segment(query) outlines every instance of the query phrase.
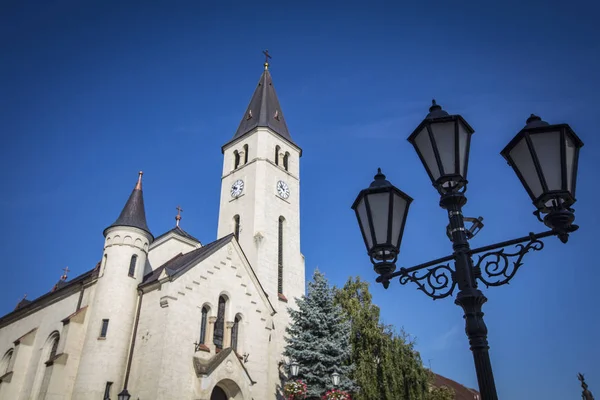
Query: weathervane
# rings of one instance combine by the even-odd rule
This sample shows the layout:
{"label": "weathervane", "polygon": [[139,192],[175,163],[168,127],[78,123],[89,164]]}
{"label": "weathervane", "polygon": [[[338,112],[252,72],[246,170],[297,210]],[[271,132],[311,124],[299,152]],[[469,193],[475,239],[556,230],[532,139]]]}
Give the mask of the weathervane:
{"label": "weathervane", "polygon": [[264,65],[266,71],[267,70],[269,66],[269,59],[273,58],[272,57],[269,53],[268,49],[266,50],[264,50],[263,53],[265,56],[265,61]]}
{"label": "weathervane", "polygon": [[179,227],[179,224],[182,217],[181,216],[181,212],[184,210],[178,205],[176,208],[178,212],[177,216],[175,217],[176,221],[176,227]]}

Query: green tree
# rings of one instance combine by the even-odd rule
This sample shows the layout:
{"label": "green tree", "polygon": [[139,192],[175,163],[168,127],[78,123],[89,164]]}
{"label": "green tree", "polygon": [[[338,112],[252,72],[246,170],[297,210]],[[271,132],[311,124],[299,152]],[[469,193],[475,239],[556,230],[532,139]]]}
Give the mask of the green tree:
{"label": "green tree", "polygon": [[380,309],[372,303],[372,297],[369,291],[369,284],[358,277],[350,277],[343,288],[336,291],[335,302],[340,305],[351,325],[350,343],[352,348],[351,359],[355,367],[351,377],[361,389],[353,397],[357,400],[439,400],[435,398],[430,398],[430,385],[433,376],[424,368],[419,354],[414,350],[414,342],[409,340],[407,335],[403,332],[396,334],[393,329],[380,323]]}
{"label": "green tree", "polygon": [[318,397],[328,389],[332,388],[331,374],[336,371],[341,377],[338,389],[353,391],[355,385],[351,378],[353,367],[351,360],[351,350],[349,342],[350,322],[345,319],[343,311],[339,306],[334,304],[334,291],[329,285],[324,275],[316,269],[312,281],[308,283],[308,294],[297,300],[298,310],[287,308],[293,322],[286,330],[287,335],[285,339],[287,343],[284,354],[300,365],[298,377],[307,383],[309,397]]}
{"label": "green tree", "polygon": [[426,398],[428,400],[454,400],[455,398],[455,394],[453,389],[443,386],[441,387],[432,389]]}

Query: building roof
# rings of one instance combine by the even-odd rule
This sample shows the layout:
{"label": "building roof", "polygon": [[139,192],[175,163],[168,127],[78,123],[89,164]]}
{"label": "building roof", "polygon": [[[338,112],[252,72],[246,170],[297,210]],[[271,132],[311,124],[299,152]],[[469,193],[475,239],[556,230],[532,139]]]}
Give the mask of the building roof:
{"label": "building roof", "polygon": [[104,234],[106,237],[106,231],[110,228],[118,226],[125,226],[138,228],[152,235],[147,225],[144,204],[142,188],[142,178],[143,172],[140,171],[137,183],[120,215],[115,222],[104,230]]}
{"label": "building roof", "polygon": [[248,106],[232,141],[238,139],[254,129],[258,127],[265,127],[269,128],[287,141],[297,146],[293,141],[291,137],[277,96],[273,84],[271,75],[267,67],[266,67],[260,79]]}
{"label": "building roof", "polygon": [[155,242],[162,238],[163,237],[171,233],[173,233],[186,238],[197,242],[201,244],[200,240],[191,235],[179,227],[178,226],[166,232],[155,238]]}
{"label": "building roof", "polygon": [[433,385],[436,387],[442,387],[444,386],[453,389],[455,394],[455,400],[480,400],[481,398],[479,392],[474,389],[470,389],[459,383],[450,379],[435,373],[434,374],[434,380]]}
{"label": "building roof", "polygon": [[165,271],[167,275],[171,276],[185,269],[186,267],[194,265],[206,258],[219,248],[220,248],[222,244],[230,240],[233,234],[232,233],[207,245],[191,251],[185,254],[180,253],[159,267],[155,269],[150,273],[146,275],[143,279],[142,285],[149,284],[158,280],[163,271]]}

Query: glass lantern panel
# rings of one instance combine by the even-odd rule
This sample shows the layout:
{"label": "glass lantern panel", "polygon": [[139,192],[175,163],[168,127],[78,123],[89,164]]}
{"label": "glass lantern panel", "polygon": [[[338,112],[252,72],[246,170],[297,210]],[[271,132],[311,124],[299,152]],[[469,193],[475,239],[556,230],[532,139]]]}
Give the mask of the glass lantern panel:
{"label": "glass lantern panel", "polygon": [[444,172],[445,175],[456,173],[455,162],[455,121],[447,121],[449,122],[436,123],[432,123],[431,127],[433,135],[438,151]]}
{"label": "glass lantern panel", "polygon": [[430,138],[428,132],[427,127],[424,127],[419,134],[415,137],[415,144],[418,151],[421,155],[424,160],[426,169],[430,172],[433,177],[434,182],[440,177],[440,174]]}
{"label": "glass lantern panel", "polygon": [[568,132],[565,136],[566,158],[566,166],[567,186],[567,190],[572,194],[570,195],[575,196],[573,185],[573,180],[574,178],[573,173],[575,165],[574,166],[575,159],[575,155],[577,150],[575,145]]}
{"label": "glass lantern panel", "polygon": [[527,143],[525,136],[523,136],[513,149],[509,152],[509,158],[513,161],[514,165],[524,179],[524,183],[533,194],[533,200],[542,194],[542,186],[538,175],[530,152]]}
{"label": "glass lantern panel", "polygon": [[384,244],[388,242],[387,237],[388,239],[389,210],[390,194],[388,191],[383,193],[378,193],[368,194],[368,200],[375,233],[375,244]]}
{"label": "glass lantern panel", "polygon": [[544,132],[540,133],[530,134],[532,144],[540,164],[541,169],[545,179],[549,191],[562,189],[562,178],[560,146],[560,132]]}
{"label": "glass lantern panel", "polygon": [[365,198],[364,196],[360,201],[357,207],[357,211],[363,235],[366,239],[366,244],[369,252],[373,246],[372,235],[370,229],[370,227],[366,209]]}
{"label": "glass lantern panel", "polygon": [[407,204],[407,200],[395,193],[393,195],[393,201],[392,228],[392,233],[391,238],[393,246],[399,246],[399,242],[401,241],[401,236],[400,238],[401,231],[404,221]]}
{"label": "glass lantern panel", "polygon": [[467,166],[468,156],[467,152],[468,150],[468,146],[470,134],[466,127],[458,120],[459,150],[459,157],[460,168],[459,172],[462,177],[466,179],[467,175],[466,166]]}

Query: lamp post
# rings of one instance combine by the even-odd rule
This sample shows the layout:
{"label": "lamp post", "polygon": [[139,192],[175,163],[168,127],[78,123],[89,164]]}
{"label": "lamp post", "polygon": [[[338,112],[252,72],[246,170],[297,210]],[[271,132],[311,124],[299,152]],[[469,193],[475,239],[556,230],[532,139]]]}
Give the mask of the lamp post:
{"label": "lamp post", "polygon": [[333,372],[332,375],[332,380],[334,388],[338,386],[340,382],[340,377],[339,373],[335,372]]}
{"label": "lamp post", "polygon": [[[453,245],[453,253],[448,256],[408,268],[395,269],[406,218],[412,199],[391,184],[379,170],[371,186],[361,191],[353,205],[367,250],[378,276],[377,281],[387,289],[391,279],[399,277],[400,284],[414,283],[424,293],[435,300],[451,296],[458,286],[455,303],[463,309],[467,335],[473,355],[482,400],[498,400],[488,351],[487,328],[483,319],[482,305],[488,300],[478,288],[478,280],[488,286],[500,286],[509,282],[522,264],[523,257],[530,251],[540,251],[544,245],[540,239],[556,235],[564,244],[578,227],[573,224],[576,180],[579,149],[584,145],[567,124],[551,125],[532,115],[523,129],[513,138],[501,153],[515,172],[531,198],[536,209],[533,214],[551,230],[471,250],[468,240],[473,236],[474,229],[465,229],[465,220],[474,220],[463,217],[462,210],[467,201],[466,197],[468,164],[471,137],[474,131],[460,115],[449,115],[434,100],[429,113],[408,139],[415,149],[440,197],[440,206],[447,211],[449,220],[448,233]],[[514,251],[505,251],[507,246],[517,246]],[[472,260],[474,255],[478,255],[477,261]]]}
{"label": "lamp post", "polygon": [[127,390],[128,389],[123,389],[118,395],[118,400],[129,400],[131,396]]}
{"label": "lamp post", "polygon": [[290,365],[290,371],[291,377],[295,377],[298,375],[299,369],[299,365],[296,361],[292,361],[292,362]]}

